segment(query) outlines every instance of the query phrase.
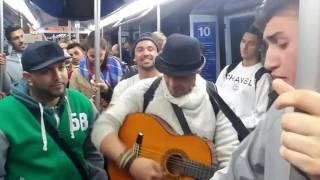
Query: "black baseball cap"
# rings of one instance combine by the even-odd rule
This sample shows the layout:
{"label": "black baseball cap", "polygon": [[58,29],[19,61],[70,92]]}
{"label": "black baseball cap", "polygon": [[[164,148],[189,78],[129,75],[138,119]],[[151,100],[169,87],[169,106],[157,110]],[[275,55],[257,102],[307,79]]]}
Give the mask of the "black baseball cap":
{"label": "black baseball cap", "polygon": [[24,52],[23,53],[21,59],[22,66],[24,71],[34,71],[44,69],[51,66],[52,65],[57,63],[62,62],[70,58],[70,57],[65,56],[64,51],[60,48],[58,44],[53,42],[47,41],[39,41],[28,45]]}

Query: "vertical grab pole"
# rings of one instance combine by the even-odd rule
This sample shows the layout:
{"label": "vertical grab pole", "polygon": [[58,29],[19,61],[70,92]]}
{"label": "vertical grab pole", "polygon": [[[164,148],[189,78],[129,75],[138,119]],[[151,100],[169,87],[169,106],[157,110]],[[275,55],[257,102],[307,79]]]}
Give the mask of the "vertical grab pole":
{"label": "vertical grab pole", "polygon": [[157,31],[160,32],[161,32],[161,17],[160,4],[159,0],[157,2]]}
{"label": "vertical grab pole", "polygon": [[[0,0],[0,53],[4,53],[4,23],[3,25],[4,19],[3,12],[4,8],[3,3],[4,0]],[[5,65],[0,65],[0,91],[3,91],[3,87],[5,72]]]}
{"label": "vertical grab pole", "polygon": [[21,14],[20,17],[20,25],[23,29],[23,18]]}
{"label": "vertical grab pole", "polygon": [[[101,0],[94,0],[94,13],[95,31],[95,39],[94,43],[95,51],[95,68],[96,74],[95,72],[96,79],[95,77],[95,82],[99,82],[100,80],[100,20]],[[100,89],[97,89],[95,97],[96,106],[98,110],[101,110],[100,103]]]}
{"label": "vertical grab pole", "polygon": [[68,20],[68,39],[70,42],[71,38],[71,22],[72,21]]}
{"label": "vertical grab pole", "polygon": [[75,23],[76,37],[76,42],[79,43],[80,41],[79,35],[80,23],[81,22],[77,21]]}
{"label": "vertical grab pole", "polygon": [[[315,91],[320,92],[320,85],[319,81],[320,73],[320,14],[320,0],[300,0],[299,5],[299,59],[296,66],[297,70],[295,86],[297,88],[310,89]],[[291,166],[290,171],[290,179],[308,179],[304,173],[293,166]]]}
{"label": "vertical grab pole", "polygon": [[123,61],[122,56],[122,32],[121,34],[122,29],[120,25],[118,28],[118,39],[119,53],[119,57],[121,61]]}
{"label": "vertical grab pole", "polygon": [[[297,70],[296,87],[298,88],[311,89],[320,92],[320,85],[319,81],[320,73],[320,0],[301,0],[299,10],[299,27],[300,25],[299,32],[299,59],[297,65]],[[308,77],[305,76],[308,75]]]}

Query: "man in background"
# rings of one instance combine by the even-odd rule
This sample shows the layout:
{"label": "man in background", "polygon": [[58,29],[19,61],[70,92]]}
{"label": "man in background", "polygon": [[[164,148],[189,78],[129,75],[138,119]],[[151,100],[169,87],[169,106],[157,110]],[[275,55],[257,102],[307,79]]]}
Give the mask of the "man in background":
{"label": "man in background", "polygon": [[138,74],[134,75],[131,77],[123,80],[118,83],[113,92],[112,98],[110,104],[111,105],[115,104],[119,98],[122,93],[127,89],[138,82],[139,81],[143,79],[149,78],[156,77],[160,75],[159,71],[155,68],[155,59],[158,55],[158,47],[155,41],[149,36],[142,36],[135,42],[134,47],[134,60],[137,66],[138,70]]}
{"label": "man in background", "polygon": [[22,71],[23,73],[21,62],[21,57],[24,50],[26,49],[27,45],[24,41],[24,33],[23,29],[19,26],[18,25],[16,26],[8,26],[5,30],[5,36],[9,43],[12,47],[12,51],[11,52],[6,58],[7,58],[6,69],[6,77],[7,75],[9,85],[10,85],[22,79]]}
{"label": "man in background", "polygon": [[262,34],[255,26],[251,26],[244,34],[240,43],[240,49],[242,60],[240,63],[227,66],[222,70],[216,82],[216,84],[219,93],[226,102],[240,118],[248,130],[253,130],[262,119],[264,119],[267,111],[268,103],[268,95],[271,90],[271,77],[267,70],[264,69],[260,55],[262,43],[263,43]]}
{"label": "man in background", "polygon": [[84,58],[85,57],[85,53],[83,47],[78,43],[74,43],[76,42],[69,44],[66,48],[68,53],[71,57],[72,59],[70,63],[70,65],[68,71],[68,79],[70,80],[72,73],[73,72],[77,69],[79,68],[80,60]]}

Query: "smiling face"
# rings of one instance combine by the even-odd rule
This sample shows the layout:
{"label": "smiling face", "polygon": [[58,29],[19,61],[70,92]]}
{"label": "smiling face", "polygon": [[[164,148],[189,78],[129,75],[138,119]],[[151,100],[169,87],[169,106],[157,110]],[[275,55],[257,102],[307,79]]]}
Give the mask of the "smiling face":
{"label": "smiling face", "polygon": [[291,85],[294,85],[296,77],[296,69],[298,58],[298,15],[296,11],[292,9],[289,9],[282,13],[273,17],[267,24],[264,31],[264,38],[268,45],[266,56],[265,68],[272,71],[271,74],[273,79],[278,78],[282,79]]}
{"label": "smiling face", "polygon": [[152,41],[148,40],[143,40],[138,43],[135,48],[135,60],[137,65],[139,69],[147,70],[151,70],[155,68],[154,66],[155,64],[155,59],[158,55],[157,48],[155,44]]}

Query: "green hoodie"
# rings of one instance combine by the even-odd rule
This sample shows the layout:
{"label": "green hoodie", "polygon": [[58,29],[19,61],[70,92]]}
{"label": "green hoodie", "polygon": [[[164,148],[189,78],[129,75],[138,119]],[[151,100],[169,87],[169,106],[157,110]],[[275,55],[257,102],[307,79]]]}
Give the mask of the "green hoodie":
{"label": "green hoodie", "polygon": [[[26,81],[20,81],[12,91],[12,95],[0,101],[0,178],[11,179],[39,180],[82,179],[76,167],[73,163],[54,141],[47,132],[41,119],[46,121],[56,128],[59,134],[82,162],[87,169],[91,177],[97,175],[93,175],[89,165],[85,159],[90,152],[85,152],[85,148],[89,146],[86,144],[90,139],[91,128],[94,118],[94,113],[92,104],[85,96],[78,92],[70,90],[66,90],[66,96],[60,99],[56,109],[45,107],[28,95],[28,87]],[[106,179],[106,172],[100,171],[103,175],[96,179]],[[102,160],[101,156],[96,156],[95,161],[99,160],[97,157]],[[93,149],[91,145],[89,149]]]}

